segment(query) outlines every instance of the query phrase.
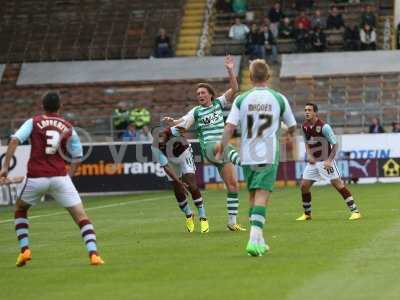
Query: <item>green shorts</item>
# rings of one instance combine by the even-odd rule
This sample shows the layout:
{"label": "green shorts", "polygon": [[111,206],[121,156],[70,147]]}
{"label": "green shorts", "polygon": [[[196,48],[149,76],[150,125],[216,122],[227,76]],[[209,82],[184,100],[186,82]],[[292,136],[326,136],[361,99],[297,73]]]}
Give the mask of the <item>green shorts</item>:
{"label": "green shorts", "polygon": [[228,156],[228,153],[232,150],[233,150],[237,151],[235,147],[229,143],[227,147],[225,147],[224,152],[221,159],[217,161],[215,158],[214,149],[214,148],[217,143],[218,142],[209,142],[204,146],[206,147],[201,147],[201,153],[204,160],[206,160],[213,165],[217,167],[220,173],[225,164],[226,164],[231,162]]}
{"label": "green shorts", "polygon": [[247,187],[250,192],[256,189],[260,189],[272,192],[276,179],[278,168],[278,164],[269,164],[264,166],[256,165],[246,165],[242,166],[245,179],[246,179]]}

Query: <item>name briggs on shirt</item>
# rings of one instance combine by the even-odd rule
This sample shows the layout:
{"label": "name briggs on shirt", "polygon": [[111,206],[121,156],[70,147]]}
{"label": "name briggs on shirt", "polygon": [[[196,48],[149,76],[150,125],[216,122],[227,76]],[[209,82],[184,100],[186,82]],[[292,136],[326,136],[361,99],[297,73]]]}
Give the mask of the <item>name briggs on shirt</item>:
{"label": "name briggs on shirt", "polygon": [[266,111],[271,112],[272,110],[272,105],[270,104],[249,104],[248,107],[248,111],[252,111],[261,112],[259,111],[268,112]]}

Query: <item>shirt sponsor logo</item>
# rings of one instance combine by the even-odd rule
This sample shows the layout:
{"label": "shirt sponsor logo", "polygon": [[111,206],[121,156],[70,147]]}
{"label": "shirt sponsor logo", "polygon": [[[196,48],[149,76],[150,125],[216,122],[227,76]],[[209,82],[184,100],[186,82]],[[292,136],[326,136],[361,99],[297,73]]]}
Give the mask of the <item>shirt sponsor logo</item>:
{"label": "shirt sponsor logo", "polygon": [[219,121],[220,121],[221,114],[218,112],[216,111],[211,114],[205,116],[201,118],[201,121],[203,125],[208,126],[213,124]]}

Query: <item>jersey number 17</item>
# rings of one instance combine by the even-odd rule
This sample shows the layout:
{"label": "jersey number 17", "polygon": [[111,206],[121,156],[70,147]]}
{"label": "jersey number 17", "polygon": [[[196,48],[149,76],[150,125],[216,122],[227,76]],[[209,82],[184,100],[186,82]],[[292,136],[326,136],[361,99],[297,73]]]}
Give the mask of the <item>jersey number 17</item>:
{"label": "jersey number 17", "polygon": [[[258,128],[257,133],[257,137],[261,137],[262,136],[264,131],[269,128],[272,124],[272,115],[268,114],[259,114],[258,116],[260,121],[260,125]],[[248,114],[247,117],[247,138],[250,139],[253,137],[254,114]]]}

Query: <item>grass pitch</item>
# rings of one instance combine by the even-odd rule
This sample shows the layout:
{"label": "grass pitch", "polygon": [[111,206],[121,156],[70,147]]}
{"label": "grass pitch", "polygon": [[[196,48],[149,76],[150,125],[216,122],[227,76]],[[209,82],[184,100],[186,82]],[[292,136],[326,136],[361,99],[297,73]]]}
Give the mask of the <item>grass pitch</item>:
{"label": "grass pitch", "polygon": [[[352,222],[347,220],[349,213],[339,194],[330,187],[314,187],[313,192],[313,221],[304,223],[293,220],[301,214],[299,189],[291,188],[279,189],[273,194],[265,230],[267,240],[271,247],[271,252],[260,258],[247,257],[245,250],[249,232],[232,233],[226,230],[225,192],[208,191],[203,194],[210,223],[210,234],[201,235],[198,231],[192,235],[184,231],[184,219],[175,202],[171,192],[165,192],[119,197],[101,197],[86,199],[85,204],[96,229],[100,252],[107,265],[96,267],[89,266],[86,252],[78,230],[67,213],[53,203],[47,203],[32,209],[30,215],[30,238],[33,260],[24,268],[15,268],[15,261],[18,249],[13,227],[11,208],[1,208],[0,213],[0,299],[9,299],[241,299],[386,299],[400,299],[400,288],[398,281],[400,262],[400,220],[399,216],[400,184],[377,184],[349,186],[363,215],[363,220]],[[248,227],[247,216],[247,192],[241,191],[240,221]]]}

